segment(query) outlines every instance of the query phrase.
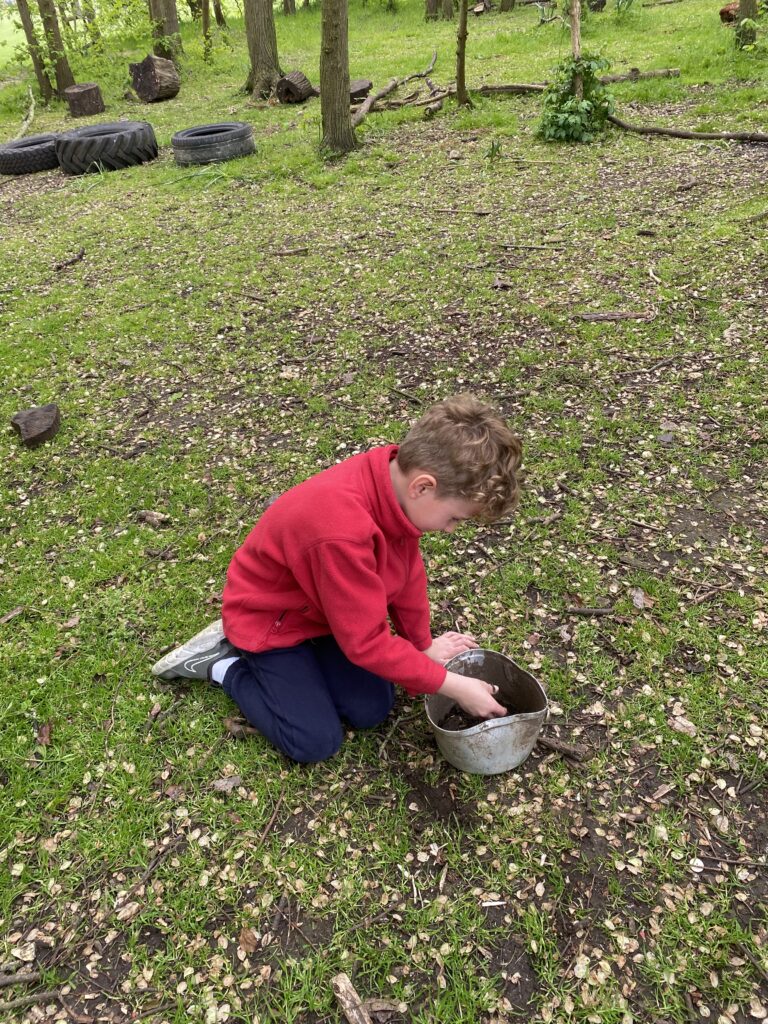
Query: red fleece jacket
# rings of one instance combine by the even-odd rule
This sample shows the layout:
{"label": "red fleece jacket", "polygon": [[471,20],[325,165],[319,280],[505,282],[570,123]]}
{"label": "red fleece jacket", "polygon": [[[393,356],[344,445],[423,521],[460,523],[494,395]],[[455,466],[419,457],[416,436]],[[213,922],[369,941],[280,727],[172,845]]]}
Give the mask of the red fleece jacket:
{"label": "red fleece jacket", "polygon": [[[422,653],[432,642],[425,570],[419,547],[420,532],[407,518],[397,502],[390,476],[390,462],[398,450],[393,444],[357,455],[324,471],[286,492],[269,507],[235,554],[228,569],[222,612],[226,636],[236,647],[253,652],[293,646],[316,636],[332,634],[351,662],[404,687],[411,694],[435,692],[443,683],[447,670]],[[388,616],[397,634],[391,633]]]}

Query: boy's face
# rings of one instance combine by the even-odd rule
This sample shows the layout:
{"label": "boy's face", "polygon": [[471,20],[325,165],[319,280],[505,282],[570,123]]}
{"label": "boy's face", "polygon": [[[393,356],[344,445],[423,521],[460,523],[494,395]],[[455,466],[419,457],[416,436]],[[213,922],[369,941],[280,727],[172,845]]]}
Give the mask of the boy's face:
{"label": "boy's face", "polygon": [[422,474],[410,482],[404,510],[409,520],[422,532],[441,532],[452,533],[460,523],[471,519],[481,511],[481,505],[458,497],[441,497],[437,495],[437,488],[434,478]]}

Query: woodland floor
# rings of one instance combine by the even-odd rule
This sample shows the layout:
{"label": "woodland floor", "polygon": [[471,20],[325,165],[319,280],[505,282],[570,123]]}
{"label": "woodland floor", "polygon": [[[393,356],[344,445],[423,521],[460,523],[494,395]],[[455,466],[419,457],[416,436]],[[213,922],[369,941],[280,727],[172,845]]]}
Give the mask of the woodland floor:
{"label": "woodland floor", "polygon": [[[243,161],[182,175],[166,148],[153,166],[73,180],[55,172],[0,182],[0,337],[5,380],[1,415],[50,400],[62,405],[62,432],[44,448],[26,452],[10,431],[2,438],[2,760],[0,764],[0,1015],[3,1021],[339,1022],[330,978],[346,970],[379,1024],[524,1021],[740,1023],[768,1019],[766,737],[768,488],[765,423],[768,268],[760,197],[765,197],[765,148],[610,135],[590,149],[547,147],[532,139],[538,101],[529,97],[485,103],[474,113],[372,125],[362,150],[342,164],[267,180]],[[518,770],[492,778],[461,775],[435,749],[420,702],[400,700],[386,729],[352,736],[329,765],[291,766],[257,737],[236,741],[225,723],[234,711],[221,693],[151,678],[151,662],[216,616],[227,562],[270,496],[351,452],[398,437],[426,403],[463,389],[495,401],[524,438],[528,481],[522,507],[510,522],[424,539],[437,630],[459,626],[528,667],[548,688],[553,714],[544,736],[583,749],[581,762],[541,745]],[[689,99],[628,107],[637,119],[696,118]],[[612,322],[584,319],[597,312],[632,315]],[[717,87],[698,86],[695,104],[710,101]]]}

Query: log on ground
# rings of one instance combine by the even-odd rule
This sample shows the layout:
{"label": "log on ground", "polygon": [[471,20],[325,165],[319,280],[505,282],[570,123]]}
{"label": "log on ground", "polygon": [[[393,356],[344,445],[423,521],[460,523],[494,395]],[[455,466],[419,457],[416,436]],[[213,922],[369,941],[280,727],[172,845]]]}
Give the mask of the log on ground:
{"label": "log on ground", "polygon": [[279,103],[290,104],[302,103],[310,97],[319,95],[319,90],[314,87],[302,71],[292,71],[278,80],[275,87],[275,92]]}
{"label": "log on ground", "polygon": [[173,61],[164,58],[148,55],[142,62],[129,64],[129,68],[136,93],[143,102],[156,102],[175,97],[178,93],[180,88],[180,79],[178,71]]}

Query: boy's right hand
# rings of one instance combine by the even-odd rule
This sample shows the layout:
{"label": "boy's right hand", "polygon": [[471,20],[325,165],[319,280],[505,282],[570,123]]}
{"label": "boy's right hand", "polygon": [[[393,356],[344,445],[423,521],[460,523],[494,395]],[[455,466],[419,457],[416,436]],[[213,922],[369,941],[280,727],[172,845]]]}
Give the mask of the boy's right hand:
{"label": "boy's right hand", "polygon": [[448,672],[445,679],[438,692],[454,700],[470,715],[481,718],[503,717],[507,715],[509,711],[495,700],[494,695],[498,688],[482,680],[472,677],[463,676],[453,672]]}

